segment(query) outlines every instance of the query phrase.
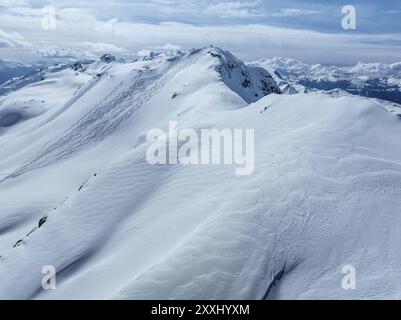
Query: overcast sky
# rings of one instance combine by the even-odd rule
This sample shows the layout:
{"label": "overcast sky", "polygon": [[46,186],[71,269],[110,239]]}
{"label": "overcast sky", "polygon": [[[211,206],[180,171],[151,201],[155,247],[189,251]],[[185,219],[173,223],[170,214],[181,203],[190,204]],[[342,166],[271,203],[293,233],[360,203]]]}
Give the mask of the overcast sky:
{"label": "overcast sky", "polygon": [[[187,49],[212,44],[231,51],[242,59],[250,61],[265,57],[281,56],[294,58],[311,63],[336,64],[353,64],[359,61],[372,62],[392,62],[401,61],[401,0],[360,0],[347,2],[335,0],[302,1],[296,0],[224,0],[107,0],[90,1],[86,0],[56,0],[52,1],[34,0],[0,0],[0,59],[40,60],[63,57],[80,58],[92,58],[107,52],[123,57],[129,58],[146,49],[165,50],[175,48]],[[356,30],[343,30],[341,23],[343,16],[340,9],[348,3],[356,8]],[[42,7],[52,5],[56,10],[56,28],[43,29],[43,20],[47,14]]]}

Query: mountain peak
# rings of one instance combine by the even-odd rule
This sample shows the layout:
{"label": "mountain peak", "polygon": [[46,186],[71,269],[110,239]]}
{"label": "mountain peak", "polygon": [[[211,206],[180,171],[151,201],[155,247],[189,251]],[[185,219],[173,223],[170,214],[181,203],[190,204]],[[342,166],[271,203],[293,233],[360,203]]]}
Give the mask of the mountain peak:
{"label": "mountain peak", "polygon": [[102,61],[107,63],[116,62],[116,58],[113,55],[109,54],[105,54],[101,56],[100,59]]}
{"label": "mountain peak", "polygon": [[282,92],[270,73],[265,69],[255,66],[247,65],[228,51],[215,47],[211,47],[203,49],[204,54],[209,54],[212,58],[216,59],[215,69],[220,75],[223,82],[232,90],[238,94],[248,103],[253,103],[265,96],[273,93],[277,94],[281,94]]}

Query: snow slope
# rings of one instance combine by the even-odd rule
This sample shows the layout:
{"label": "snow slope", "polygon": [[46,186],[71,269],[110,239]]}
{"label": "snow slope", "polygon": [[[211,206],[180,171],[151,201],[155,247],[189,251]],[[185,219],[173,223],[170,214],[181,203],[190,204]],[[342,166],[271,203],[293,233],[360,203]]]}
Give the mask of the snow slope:
{"label": "snow slope", "polygon": [[[378,101],[353,97],[332,97],[325,95],[279,95],[280,90],[266,71],[247,67],[227,52],[216,48],[206,48],[170,57],[159,57],[125,64],[101,60],[80,71],[65,69],[42,81],[27,85],[0,100],[0,111],[21,112],[21,101],[35,100],[27,105],[30,117],[0,130],[0,278],[0,299],[83,299],[233,298],[244,299],[304,298],[399,298],[400,279],[399,237],[401,181],[401,119],[385,110]],[[149,165],[145,158],[147,146],[146,133],[153,128],[167,129],[170,120],[177,120],[180,128],[253,128],[255,132],[255,170],[252,176],[235,176],[235,166],[181,166]],[[344,291],[341,287],[341,267],[352,263],[358,272],[358,291]],[[58,270],[56,291],[41,290],[42,269],[43,265],[52,265]],[[255,103],[255,94],[266,96]]]}

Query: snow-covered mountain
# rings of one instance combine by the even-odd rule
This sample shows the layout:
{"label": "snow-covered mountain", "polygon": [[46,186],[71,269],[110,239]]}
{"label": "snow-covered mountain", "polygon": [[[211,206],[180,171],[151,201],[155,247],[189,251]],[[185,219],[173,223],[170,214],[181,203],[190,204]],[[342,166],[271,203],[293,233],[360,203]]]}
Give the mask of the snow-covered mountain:
{"label": "snow-covered mountain", "polygon": [[[210,47],[172,55],[155,55],[130,63],[121,63],[108,55],[97,61],[40,70],[39,75],[17,85],[0,99],[0,299],[114,298],[133,299],[187,299],[372,298],[399,298],[401,285],[399,274],[401,260],[399,231],[401,203],[401,118],[389,113],[378,100],[349,96],[336,97],[324,94],[283,95],[270,73],[260,67],[248,66],[226,51]],[[252,176],[236,176],[234,165],[150,165],[146,159],[148,131],[155,128],[167,130],[170,121],[177,121],[179,128],[253,129],[255,137],[255,167]],[[341,286],[343,265],[353,265],[357,272],[357,290],[344,290]],[[57,290],[42,290],[43,266],[54,266],[57,272]]]}
{"label": "snow-covered mountain", "polygon": [[[38,66],[34,68],[28,72],[19,77],[15,77],[7,81],[0,85],[0,96],[8,94],[26,86],[37,82],[45,80],[47,76],[51,75],[53,73],[57,73],[66,69],[70,69],[76,71],[83,71],[84,67],[92,63],[93,61],[82,60],[84,61],[78,61],[74,63],[58,63],[53,65],[47,66],[49,65]],[[104,57],[101,57],[100,61],[103,61]]]}
{"label": "snow-covered mountain", "polygon": [[392,64],[376,63],[359,63],[352,67],[326,66],[318,64],[306,64],[294,59],[277,57],[269,59],[262,59],[258,61],[252,62],[252,65],[263,67],[271,73],[284,92],[292,94],[299,92],[342,90],[351,94],[380,99],[389,101],[394,103],[401,104],[401,62]]}
{"label": "snow-covered mountain", "polygon": [[38,67],[38,65],[34,64],[29,64],[16,61],[4,60],[0,60],[0,85],[5,82],[13,78],[22,76],[28,73],[34,69]]}

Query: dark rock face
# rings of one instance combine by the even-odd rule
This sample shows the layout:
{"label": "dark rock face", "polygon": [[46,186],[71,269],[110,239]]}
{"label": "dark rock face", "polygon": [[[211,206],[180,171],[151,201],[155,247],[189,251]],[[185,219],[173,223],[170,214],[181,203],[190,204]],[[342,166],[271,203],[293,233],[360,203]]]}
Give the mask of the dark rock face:
{"label": "dark rock face", "polygon": [[105,54],[101,56],[100,59],[101,60],[107,63],[116,62],[116,58],[113,56],[109,54]]}
{"label": "dark rock face", "polygon": [[15,248],[20,246],[24,244],[24,241],[22,240],[18,240],[14,245],[13,247]]}
{"label": "dark rock face", "polygon": [[80,61],[78,61],[74,63],[69,66],[69,68],[75,71],[84,71],[85,67],[84,64],[86,64]]}
{"label": "dark rock face", "polygon": [[39,221],[38,226],[39,228],[46,222],[48,217],[46,216],[42,217]]}
{"label": "dark rock face", "polygon": [[156,57],[160,56],[160,53],[158,52],[152,52],[154,51],[150,52],[147,56],[143,57],[143,59],[141,60],[146,61],[151,61],[155,59]]}
{"label": "dark rock face", "polygon": [[274,79],[268,71],[262,68],[250,65],[247,65],[227,51],[216,48],[209,48],[206,52],[218,60],[218,64],[215,66],[215,70],[221,75],[221,80],[232,90],[238,94],[248,103],[256,102],[264,96],[271,94],[282,94],[282,92],[278,86]]}

